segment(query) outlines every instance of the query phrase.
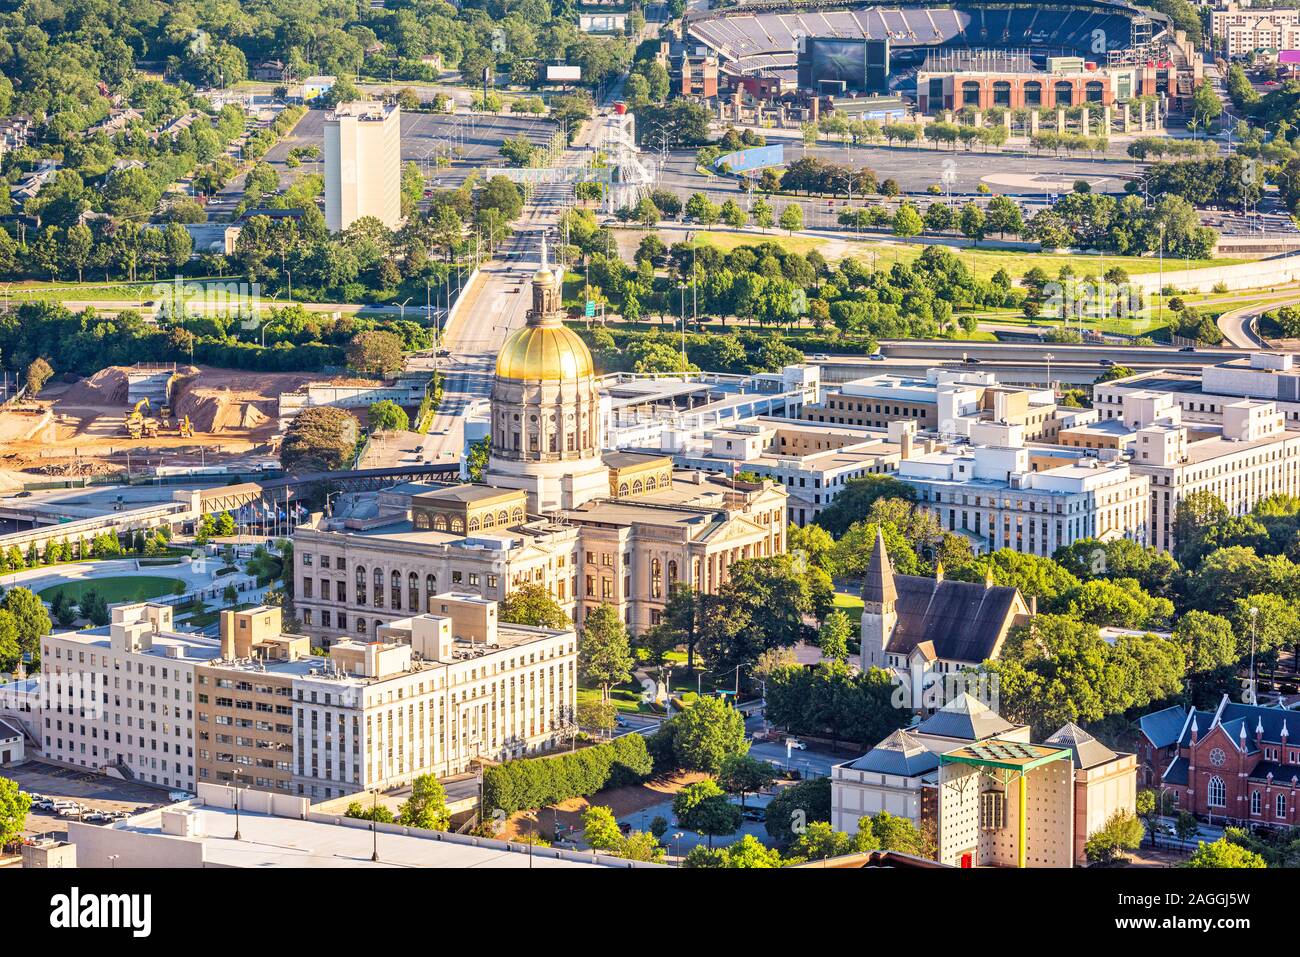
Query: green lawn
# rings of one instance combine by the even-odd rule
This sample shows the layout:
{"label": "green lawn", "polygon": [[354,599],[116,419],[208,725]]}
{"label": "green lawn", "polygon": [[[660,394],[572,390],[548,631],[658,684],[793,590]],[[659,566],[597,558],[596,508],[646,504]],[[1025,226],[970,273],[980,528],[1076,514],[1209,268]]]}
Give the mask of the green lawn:
{"label": "green lawn", "polygon": [[[641,689],[629,683],[611,688],[610,699],[619,711],[633,713],[648,709],[641,705]],[[577,692],[577,703],[579,707],[590,704],[594,705],[600,703],[600,688],[580,687]]]}
{"label": "green lawn", "polygon": [[[978,278],[988,279],[999,269],[1005,269],[1014,279],[1035,266],[1054,276],[1067,263],[1080,275],[1095,273],[1099,275],[1116,265],[1133,275],[1160,271],[1159,257],[1038,253],[1015,249],[947,247],[969,266]],[[705,231],[696,233],[695,242],[710,244],[723,251],[729,251],[739,246],[772,242],[789,251],[804,254],[813,250],[827,251],[828,247],[836,255],[828,255],[829,260],[851,255],[866,260],[878,268],[886,268],[896,262],[911,263],[927,248],[925,244],[868,240],[836,239],[805,236],[790,236],[775,228],[767,233]],[[1166,257],[1163,268],[1168,272],[1239,264],[1248,260],[1226,258],[1207,260],[1180,260]]]}
{"label": "green lawn", "polygon": [[851,594],[835,592],[834,608],[844,613],[854,622],[855,626],[860,624],[863,607],[863,601],[859,596]]}
{"label": "green lawn", "polygon": [[[1072,255],[1049,253],[1037,253],[1011,249],[948,247],[969,266],[978,278],[988,279],[999,269],[1005,269],[1010,276],[1018,278],[1035,266],[1054,276],[1067,263],[1079,276],[1095,273],[1099,276],[1114,266],[1118,266],[1131,274],[1153,273],[1161,269],[1158,257]],[[890,266],[895,262],[911,262],[920,256],[927,246],[916,244],[877,242],[848,242],[845,255],[858,257],[873,263],[877,268]],[[1178,260],[1166,258],[1163,269],[1167,272],[1240,264],[1245,259]]]}
{"label": "green lawn", "polygon": [[52,601],[57,593],[62,591],[76,603],[88,591],[95,591],[109,604],[131,601],[141,601],[172,594],[177,583],[182,583],[181,579],[162,576],[141,575],[100,577],[50,586],[40,591],[37,595],[45,601]]}

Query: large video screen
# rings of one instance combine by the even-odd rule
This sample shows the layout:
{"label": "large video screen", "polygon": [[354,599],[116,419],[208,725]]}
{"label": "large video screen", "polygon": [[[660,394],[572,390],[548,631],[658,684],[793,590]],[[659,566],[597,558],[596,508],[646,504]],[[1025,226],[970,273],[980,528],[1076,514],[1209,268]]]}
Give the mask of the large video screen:
{"label": "large video screen", "polygon": [[860,90],[865,83],[866,71],[866,44],[862,41],[819,38],[810,39],[812,77],[814,84],[824,81],[841,81],[851,90]]}

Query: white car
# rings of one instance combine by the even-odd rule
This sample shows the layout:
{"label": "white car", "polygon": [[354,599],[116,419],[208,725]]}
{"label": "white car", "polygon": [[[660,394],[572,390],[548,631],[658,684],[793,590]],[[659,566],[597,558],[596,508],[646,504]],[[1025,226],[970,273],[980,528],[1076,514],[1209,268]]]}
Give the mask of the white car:
{"label": "white car", "polygon": [[790,748],[802,751],[806,751],[807,747],[805,743],[796,739],[786,739],[786,745]]}
{"label": "white car", "polygon": [[181,802],[193,799],[193,795],[188,792],[180,790],[169,791],[168,797],[173,802]]}

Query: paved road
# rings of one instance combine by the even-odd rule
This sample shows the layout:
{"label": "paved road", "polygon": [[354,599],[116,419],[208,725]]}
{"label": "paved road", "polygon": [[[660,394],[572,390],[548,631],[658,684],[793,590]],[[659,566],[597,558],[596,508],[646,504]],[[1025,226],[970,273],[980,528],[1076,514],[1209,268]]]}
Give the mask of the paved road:
{"label": "paved road", "polygon": [[[443,348],[451,354],[448,358],[419,357],[410,361],[410,369],[440,369],[446,373],[442,403],[426,438],[422,453],[429,461],[461,456],[465,446],[465,416],[490,397],[496,357],[509,334],[524,325],[531,300],[531,279],[538,267],[543,236],[553,233],[559,216],[571,203],[571,186],[558,184],[546,184],[535,187],[510,238],[498,252],[498,258],[484,265],[475,281],[465,291],[454,318],[444,333]],[[600,142],[600,118],[590,122],[558,162],[563,166],[580,166],[595,142]],[[608,95],[617,97],[617,88]]]}
{"label": "paved road", "polygon": [[1262,314],[1282,307],[1300,304],[1300,298],[1282,301],[1272,301],[1226,312],[1220,315],[1216,321],[1220,330],[1229,344],[1234,347],[1248,349],[1266,349],[1270,348],[1266,340],[1258,333],[1255,320]]}

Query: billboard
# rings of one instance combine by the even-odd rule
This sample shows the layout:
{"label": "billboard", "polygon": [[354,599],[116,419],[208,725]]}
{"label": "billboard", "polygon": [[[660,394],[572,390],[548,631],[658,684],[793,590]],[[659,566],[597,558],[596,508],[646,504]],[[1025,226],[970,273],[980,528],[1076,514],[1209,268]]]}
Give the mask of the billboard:
{"label": "billboard", "polygon": [[1278,56],[1279,63],[1293,65],[1300,64],[1300,50],[1280,50]]}
{"label": "billboard", "polygon": [[774,166],[784,165],[783,144],[769,146],[757,147],[725,154],[714,161],[714,169],[721,169],[724,165],[737,174]]}
{"label": "billboard", "polygon": [[581,78],[581,67],[576,65],[546,65],[546,78],[547,82],[569,83],[574,82],[579,82]]}

